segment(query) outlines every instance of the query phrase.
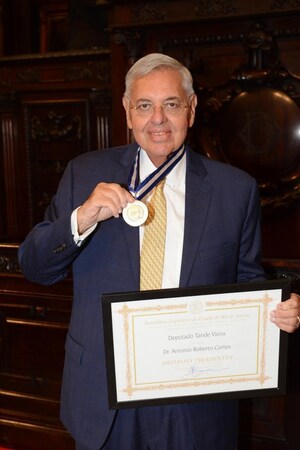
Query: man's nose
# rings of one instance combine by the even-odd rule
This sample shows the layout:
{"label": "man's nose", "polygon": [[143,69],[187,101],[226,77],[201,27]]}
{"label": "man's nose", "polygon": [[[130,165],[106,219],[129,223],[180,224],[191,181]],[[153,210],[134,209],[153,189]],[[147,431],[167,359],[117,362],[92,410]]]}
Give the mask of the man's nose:
{"label": "man's nose", "polygon": [[163,106],[161,105],[154,105],[152,114],[151,119],[156,122],[162,122],[166,120],[166,114]]}

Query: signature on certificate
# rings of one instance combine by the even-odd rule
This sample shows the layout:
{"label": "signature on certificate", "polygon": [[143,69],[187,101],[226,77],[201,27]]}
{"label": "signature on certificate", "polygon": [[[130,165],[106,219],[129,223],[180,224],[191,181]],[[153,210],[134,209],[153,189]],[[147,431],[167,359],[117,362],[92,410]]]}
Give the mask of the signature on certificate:
{"label": "signature on certificate", "polygon": [[216,367],[203,367],[191,366],[186,374],[183,375],[182,378],[186,378],[191,376],[195,378],[196,377],[200,377],[200,376],[209,374],[219,372],[226,370],[228,370],[228,367],[222,367],[224,368]]}

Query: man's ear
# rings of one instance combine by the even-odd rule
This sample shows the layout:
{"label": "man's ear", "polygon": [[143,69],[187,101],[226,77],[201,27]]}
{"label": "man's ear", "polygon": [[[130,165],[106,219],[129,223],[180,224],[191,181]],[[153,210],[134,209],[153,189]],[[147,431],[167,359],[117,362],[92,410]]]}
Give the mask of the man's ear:
{"label": "man's ear", "polygon": [[125,96],[123,96],[122,100],[123,106],[125,110],[126,114],[127,125],[129,129],[132,129],[131,112],[129,99]]}
{"label": "man's ear", "polygon": [[193,94],[191,99],[190,102],[190,111],[189,122],[189,126],[190,128],[193,124],[195,119],[195,115],[197,103],[197,98],[196,94]]}

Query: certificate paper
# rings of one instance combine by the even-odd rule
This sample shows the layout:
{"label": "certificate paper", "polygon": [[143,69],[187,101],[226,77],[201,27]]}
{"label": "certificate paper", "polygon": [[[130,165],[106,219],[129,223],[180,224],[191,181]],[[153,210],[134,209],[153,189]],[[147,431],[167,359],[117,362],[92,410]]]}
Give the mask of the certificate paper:
{"label": "certificate paper", "polygon": [[214,398],[250,397],[284,392],[286,365],[286,333],[281,332],[269,319],[270,313],[281,301],[289,297],[289,281],[276,281],[249,283],[199,288],[173,289],[122,294],[110,294],[102,296],[109,398],[110,408],[131,407],[192,401],[200,401],[202,397]]}

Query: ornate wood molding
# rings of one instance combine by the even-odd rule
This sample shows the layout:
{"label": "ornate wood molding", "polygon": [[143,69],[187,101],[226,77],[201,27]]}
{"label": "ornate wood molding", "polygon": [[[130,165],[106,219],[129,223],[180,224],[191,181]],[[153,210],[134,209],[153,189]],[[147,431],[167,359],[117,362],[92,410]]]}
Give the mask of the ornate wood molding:
{"label": "ornate wood molding", "polygon": [[158,2],[144,2],[138,5],[133,6],[132,11],[132,23],[144,23],[160,21],[165,21],[167,17],[167,2],[165,1],[161,2],[157,1]]}
{"label": "ornate wood molding", "polygon": [[[17,90],[21,88],[26,88],[30,84],[35,85],[35,89],[40,85],[45,85],[49,83],[73,83],[74,85],[78,82],[99,82],[108,83],[110,79],[110,51],[88,51],[73,52],[47,53],[43,55],[25,55],[7,58],[0,58],[0,84],[3,90]],[[49,73],[48,66],[53,64],[53,70]]]}
{"label": "ornate wood molding", "polygon": [[292,9],[300,7],[300,0],[274,0],[271,4],[270,9],[279,10],[292,8]]}
{"label": "ornate wood molding", "polygon": [[139,32],[135,31],[126,31],[116,30],[114,34],[114,40],[117,45],[125,45],[126,51],[128,58],[129,66],[133,64],[141,55],[141,51],[143,44],[142,36]]}
{"label": "ornate wood molding", "polygon": [[74,141],[82,139],[82,126],[81,119],[78,115],[68,114],[58,114],[53,110],[49,110],[44,121],[40,118],[34,115],[30,119],[31,124],[30,129],[31,138],[35,141],[56,141],[61,140]]}
{"label": "ornate wood molding", "polygon": [[234,14],[238,11],[238,0],[202,0],[195,2],[195,9],[194,9],[196,17],[206,17],[208,16],[213,17],[220,14],[226,16]]}
{"label": "ornate wood molding", "polygon": [[270,14],[279,15],[284,11],[298,11],[300,8],[300,0],[266,0],[257,4],[253,9],[253,4],[247,0],[165,0],[159,1],[129,1],[127,5],[117,3],[114,7],[114,17],[110,24],[111,28],[118,28],[125,27],[130,28],[143,25],[148,27],[152,24],[164,24],[196,22],[209,19],[235,17],[245,17]]}

